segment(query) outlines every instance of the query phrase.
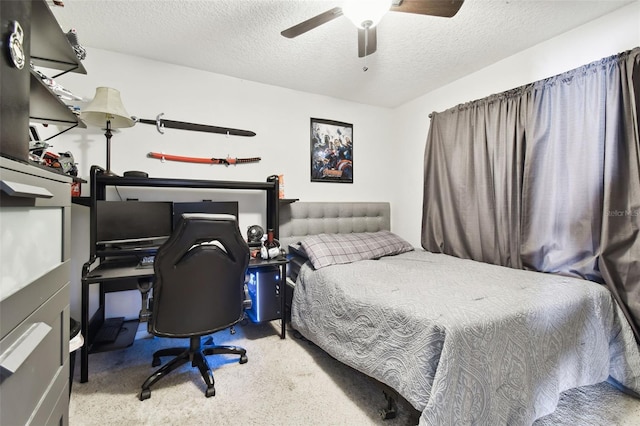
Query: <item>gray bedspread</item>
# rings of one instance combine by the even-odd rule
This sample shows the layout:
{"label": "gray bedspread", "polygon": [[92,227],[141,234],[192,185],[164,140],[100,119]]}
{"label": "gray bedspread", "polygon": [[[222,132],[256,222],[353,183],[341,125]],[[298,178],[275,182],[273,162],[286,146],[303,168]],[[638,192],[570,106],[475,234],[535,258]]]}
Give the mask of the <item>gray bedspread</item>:
{"label": "gray bedspread", "polygon": [[421,413],[420,425],[530,425],[536,419],[554,411],[561,392],[571,388],[598,383],[610,378],[640,394],[640,353],[629,326],[606,287],[589,281],[549,274],[511,269],[422,251],[415,252],[313,270],[308,261],[301,269],[295,287],[292,308],[292,326],[338,360],[394,388]]}

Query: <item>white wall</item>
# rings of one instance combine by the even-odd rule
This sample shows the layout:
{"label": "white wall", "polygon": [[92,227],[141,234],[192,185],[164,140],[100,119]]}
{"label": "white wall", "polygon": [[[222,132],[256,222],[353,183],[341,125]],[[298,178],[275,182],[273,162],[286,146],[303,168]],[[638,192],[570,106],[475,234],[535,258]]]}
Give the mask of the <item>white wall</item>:
{"label": "white wall", "polygon": [[[256,132],[257,136],[249,138],[167,129],[162,136],[153,126],[138,123],[134,128],[120,129],[112,138],[112,168],[117,174],[129,170],[144,170],[154,177],[263,181],[270,174],[285,174],[286,197],[314,200],[382,199],[375,187],[386,180],[377,171],[384,161],[377,153],[388,142],[390,110],[290,90],[197,70],[96,49],[89,49],[85,64],[88,75],[67,74],[56,79],[64,86],[89,100],[93,97],[96,86],[109,86],[120,90],[123,102],[130,115],[154,119],[159,112],[169,119],[244,129]],[[311,117],[331,119],[352,123],[354,127],[354,185],[347,185],[309,182],[309,121]],[[81,175],[87,176],[91,164],[105,165],[105,138],[101,129],[92,128],[84,130],[74,130],[53,140],[55,150],[71,150],[80,166]],[[262,157],[262,162],[231,167],[170,162],[163,163],[145,156],[150,151],[162,151],[172,154],[209,157]]]}
{"label": "white wall", "polygon": [[434,111],[442,111],[458,104],[481,98],[561,73],[600,59],[640,46],[640,1],[628,6],[496,63],[484,69],[424,95],[396,109],[393,117],[394,140],[402,142],[402,149],[398,150],[397,164],[402,164],[402,173],[396,176],[397,184],[402,191],[391,192],[392,208],[392,229],[416,246],[420,246],[421,216],[423,193],[423,163],[425,144],[430,125],[429,114]]}
{"label": "white wall", "polygon": [[[138,124],[131,128],[117,130],[112,139],[111,169],[119,174],[128,170],[143,170],[153,177],[184,178],[241,181],[264,181],[271,174],[284,174],[285,196],[306,201],[389,201],[389,175],[379,172],[386,169],[388,156],[379,154],[388,150],[392,110],[369,106],[247,81],[197,70],[96,49],[89,49],[84,65],[88,71],[87,75],[69,74],[56,78],[57,82],[88,100],[92,99],[97,85],[118,88],[128,114],[144,118],[154,118],[164,112],[164,118],[255,131],[257,136],[249,138],[167,129],[161,135],[152,125]],[[310,117],[342,121],[354,124],[354,184],[310,183]],[[256,223],[264,225],[265,198],[261,191],[240,194],[179,191],[141,191],[130,188],[119,188],[121,198],[194,200],[203,199],[240,200],[240,230]],[[90,165],[106,166],[106,148],[104,131],[97,128],[72,130],[51,140],[53,152],[71,151],[79,165],[80,176],[88,180]],[[80,268],[88,258],[88,218],[88,208],[73,206],[73,263],[71,315],[79,319],[80,301]],[[230,166],[165,162],[145,157],[149,151],[200,157],[262,157],[259,163]],[[110,315],[136,316],[140,301],[130,294],[113,294]],[[39,128],[42,137],[55,132],[53,128]],[[92,311],[97,305],[97,291],[92,288]],[[84,184],[83,195],[89,195],[88,186]]]}

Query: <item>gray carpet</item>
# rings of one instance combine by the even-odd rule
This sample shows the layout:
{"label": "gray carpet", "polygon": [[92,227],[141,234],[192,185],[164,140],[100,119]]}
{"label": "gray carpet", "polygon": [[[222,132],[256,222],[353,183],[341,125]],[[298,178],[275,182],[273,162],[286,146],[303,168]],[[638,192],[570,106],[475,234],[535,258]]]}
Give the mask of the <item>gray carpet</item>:
{"label": "gray carpet", "polygon": [[[216,381],[216,396],[209,398],[204,397],[205,386],[198,371],[187,364],[161,380],[152,387],[151,398],[141,402],[138,398],[139,387],[156,368],[151,367],[152,353],[161,347],[176,346],[188,341],[156,338],[140,338],[128,349],[90,355],[89,383],[79,383],[79,366],[76,366],[70,404],[70,425],[77,425],[360,425],[380,425],[391,426],[412,424],[411,408],[400,401],[396,419],[383,421],[378,413],[386,405],[382,391],[367,377],[343,365],[312,344],[295,337],[291,330],[284,341],[278,337],[279,323],[275,321],[269,324],[237,326],[235,336],[225,330],[214,335],[215,343],[239,345],[247,349],[248,363],[242,365],[232,356],[213,356],[208,358]],[[640,401],[624,394],[606,383],[570,391],[563,394],[557,411],[537,421],[535,426],[566,425],[613,425],[628,426],[640,424]]]}

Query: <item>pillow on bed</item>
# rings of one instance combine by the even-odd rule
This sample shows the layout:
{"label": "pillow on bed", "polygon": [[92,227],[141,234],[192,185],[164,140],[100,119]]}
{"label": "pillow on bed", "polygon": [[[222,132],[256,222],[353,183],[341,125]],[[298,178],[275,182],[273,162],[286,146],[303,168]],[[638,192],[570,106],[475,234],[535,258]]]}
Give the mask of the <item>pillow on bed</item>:
{"label": "pillow on bed", "polygon": [[321,234],[305,238],[300,244],[304,250],[315,269],[331,265],[348,263],[368,259],[376,259],[385,256],[398,254],[413,250],[413,248],[408,242],[389,231],[377,231],[379,232],[342,234]]}

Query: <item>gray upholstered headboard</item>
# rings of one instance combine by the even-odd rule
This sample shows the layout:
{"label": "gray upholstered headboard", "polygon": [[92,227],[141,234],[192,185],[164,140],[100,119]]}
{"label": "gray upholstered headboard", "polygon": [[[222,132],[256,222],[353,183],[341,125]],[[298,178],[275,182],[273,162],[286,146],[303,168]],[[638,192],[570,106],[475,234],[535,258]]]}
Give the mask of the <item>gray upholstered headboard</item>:
{"label": "gray upholstered headboard", "polygon": [[374,232],[382,230],[390,230],[390,204],[386,202],[296,202],[280,206],[280,217],[279,240],[281,247],[288,251],[288,244],[300,242],[305,236],[325,233],[334,234],[338,233],[369,232]]}

